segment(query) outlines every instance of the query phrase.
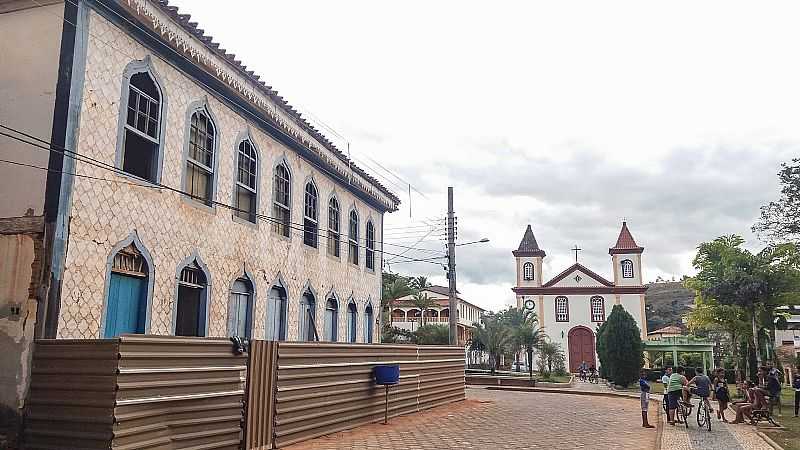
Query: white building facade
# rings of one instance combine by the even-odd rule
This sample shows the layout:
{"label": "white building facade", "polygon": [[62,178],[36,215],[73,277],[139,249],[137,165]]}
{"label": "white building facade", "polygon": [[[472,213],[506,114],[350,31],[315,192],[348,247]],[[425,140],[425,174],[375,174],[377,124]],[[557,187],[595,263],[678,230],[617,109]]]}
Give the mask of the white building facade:
{"label": "white building facade", "polygon": [[568,371],[575,372],[583,361],[592,366],[598,367],[596,348],[596,330],[605,321],[614,305],[622,305],[635,319],[644,339],[647,335],[645,309],[645,295],[647,288],[643,283],[641,258],[644,248],[637,245],[624,221],[617,242],[609,251],[615,280],[610,281],[577,262],[560,273],[546,281],[542,270],[545,251],[539,248],[530,225],[526,231],[518,249],[512,252],[516,260],[517,281],[514,289],[518,308],[533,309],[537,314],[540,326],[552,341],[560,344],[566,355]]}
{"label": "white building facade", "polygon": [[[391,325],[398,328],[409,331],[416,331],[423,323],[421,310],[412,304],[413,296],[408,295],[394,300],[394,304],[391,313]],[[419,293],[426,295],[435,302],[434,306],[425,312],[424,325],[433,324],[445,326],[449,326],[450,313],[449,308],[449,293],[447,287],[439,286],[430,286]],[[458,296],[458,307],[457,318],[458,340],[460,345],[467,345],[472,337],[473,324],[480,323],[486,310],[469,302]]]}

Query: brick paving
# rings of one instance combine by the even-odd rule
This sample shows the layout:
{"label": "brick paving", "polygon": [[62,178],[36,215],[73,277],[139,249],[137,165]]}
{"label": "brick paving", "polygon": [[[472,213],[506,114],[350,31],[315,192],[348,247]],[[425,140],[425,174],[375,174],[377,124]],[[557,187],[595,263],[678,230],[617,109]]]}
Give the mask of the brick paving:
{"label": "brick paving", "polygon": [[[638,399],[532,392],[515,392],[467,388],[467,401],[430,410],[423,413],[392,419],[390,425],[375,424],[305,442],[288,448],[292,450],[343,449],[372,449],[391,450],[398,449],[590,449],[595,450],[650,449],[654,447],[657,435],[655,429],[641,429],[640,407]],[[651,422],[657,422],[656,408],[651,406]]]}
{"label": "brick paving", "polygon": [[[689,420],[689,427],[664,425],[662,436],[662,449],[669,450],[772,450],[774,449],[756,434],[756,427],[745,424],[728,424],[721,422],[714,418],[712,424],[712,431],[698,428],[695,417],[696,406]],[[730,421],[736,416],[730,409],[726,414]],[[666,422],[662,415],[661,421]]]}

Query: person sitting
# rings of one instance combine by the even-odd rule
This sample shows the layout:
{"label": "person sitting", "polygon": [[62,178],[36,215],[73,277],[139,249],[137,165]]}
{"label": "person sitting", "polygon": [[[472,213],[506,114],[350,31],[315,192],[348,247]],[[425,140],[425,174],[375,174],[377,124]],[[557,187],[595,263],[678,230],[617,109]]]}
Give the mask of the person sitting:
{"label": "person sitting", "polygon": [[780,399],[781,389],[781,385],[777,373],[774,369],[770,370],[766,367],[762,367],[761,369],[763,373],[764,384],[764,388],[769,397],[769,405],[770,415],[771,415],[776,404],[778,407],[778,416],[782,416],[782,407]]}
{"label": "person sitting", "polygon": [[736,418],[732,423],[734,424],[743,423],[745,417],[752,422],[752,412],[755,410],[765,409],[767,405],[763,391],[755,386],[755,384],[751,381],[746,381],[747,390],[747,394],[750,399],[749,403],[739,403],[736,409]]}

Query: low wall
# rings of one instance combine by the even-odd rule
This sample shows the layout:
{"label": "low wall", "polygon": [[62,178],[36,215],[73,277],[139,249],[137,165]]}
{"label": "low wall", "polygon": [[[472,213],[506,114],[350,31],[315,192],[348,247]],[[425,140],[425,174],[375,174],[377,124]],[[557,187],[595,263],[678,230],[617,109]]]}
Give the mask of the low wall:
{"label": "low wall", "polygon": [[[400,384],[390,389],[389,416],[396,416],[411,413],[465,398],[464,367],[464,351],[458,347],[368,344],[278,342],[276,353],[274,420],[274,447],[281,447],[316,437],[384,420],[384,388],[373,384],[372,367],[381,364],[400,364]],[[263,352],[262,347],[270,344],[256,341],[252,343],[251,358],[251,374],[261,373],[269,377],[269,372],[252,366],[253,357]],[[267,435],[261,432],[262,440],[249,440],[244,448],[271,448]],[[267,384],[251,376],[250,386]],[[250,409],[248,417],[266,414]],[[246,431],[248,437],[258,434],[252,430]],[[259,359],[268,363],[268,358]]]}
{"label": "low wall", "polygon": [[233,355],[231,343],[226,339],[188,338],[130,335],[108,340],[38,340],[35,345],[30,392],[27,407],[25,434],[25,449],[145,449],[200,448],[239,449],[241,440],[242,403],[245,385],[246,357]]}

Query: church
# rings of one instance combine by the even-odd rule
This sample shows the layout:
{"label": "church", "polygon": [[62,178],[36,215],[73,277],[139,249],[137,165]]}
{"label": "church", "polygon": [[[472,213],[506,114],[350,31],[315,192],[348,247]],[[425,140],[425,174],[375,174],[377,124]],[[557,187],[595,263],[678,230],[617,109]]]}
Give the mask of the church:
{"label": "church", "polygon": [[645,249],[636,243],[627,225],[624,221],[616,243],[608,252],[611,258],[613,282],[577,262],[563,271],[546,281],[543,272],[543,260],[547,255],[539,246],[529,224],[518,248],[512,252],[516,262],[516,286],[512,289],[516,295],[517,307],[535,311],[542,331],[547,334],[551,341],[560,344],[567,358],[566,365],[570,372],[575,373],[583,360],[589,365],[598,367],[595,338],[597,329],[606,319],[614,305],[620,304],[633,316],[642,333],[642,339],[646,338],[645,294],[647,289],[643,282],[642,271],[642,254]]}

